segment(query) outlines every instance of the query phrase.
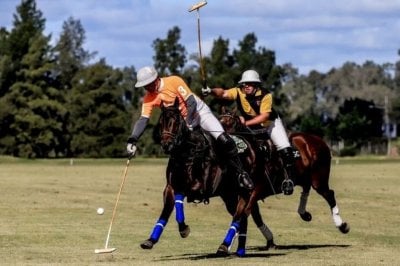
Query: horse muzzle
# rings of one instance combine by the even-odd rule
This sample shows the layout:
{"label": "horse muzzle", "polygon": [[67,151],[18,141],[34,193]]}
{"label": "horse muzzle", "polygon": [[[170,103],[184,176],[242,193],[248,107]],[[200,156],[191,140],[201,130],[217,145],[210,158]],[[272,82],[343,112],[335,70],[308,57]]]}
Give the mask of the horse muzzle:
{"label": "horse muzzle", "polygon": [[165,154],[171,154],[174,148],[174,147],[173,143],[162,143],[161,145],[163,150]]}

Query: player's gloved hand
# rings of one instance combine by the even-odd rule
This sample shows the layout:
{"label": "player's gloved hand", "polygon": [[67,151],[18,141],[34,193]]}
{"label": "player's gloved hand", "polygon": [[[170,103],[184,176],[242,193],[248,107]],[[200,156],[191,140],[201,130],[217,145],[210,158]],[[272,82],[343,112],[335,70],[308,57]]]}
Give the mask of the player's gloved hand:
{"label": "player's gloved hand", "polygon": [[129,143],[127,145],[127,149],[128,157],[130,158],[134,157],[137,150],[137,148],[135,144]]}
{"label": "player's gloved hand", "polygon": [[137,149],[135,141],[133,139],[129,138],[127,142],[127,146],[126,148],[128,155],[129,158],[131,158],[135,156]]}
{"label": "player's gloved hand", "polygon": [[207,86],[206,88],[202,88],[201,91],[203,96],[208,96],[211,92],[211,88],[210,88]]}

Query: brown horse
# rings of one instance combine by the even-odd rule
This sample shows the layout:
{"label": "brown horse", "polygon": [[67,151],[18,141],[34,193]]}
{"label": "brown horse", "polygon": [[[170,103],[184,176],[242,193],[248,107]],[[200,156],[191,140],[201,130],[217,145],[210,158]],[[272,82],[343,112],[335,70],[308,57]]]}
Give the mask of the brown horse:
{"label": "brown horse", "polygon": [[[337,205],[333,190],[329,188],[329,183],[331,160],[331,152],[329,147],[320,137],[304,133],[290,133],[289,139],[296,152],[296,172],[295,185],[302,186],[302,190],[298,207],[298,212],[301,218],[305,221],[312,221],[312,215],[306,209],[307,202],[311,187],[326,200],[330,208],[333,220],[336,227],[343,233],[348,233],[350,229],[349,225],[343,221],[339,214],[339,209]],[[255,182],[256,189],[252,194],[248,206],[252,207],[253,218],[259,228],[267,239],[267,246],[274,246],[272,233],[263,222],[261,216],[254,217],[259,212],[253,209],[258,208],[254,202],[272,195],[277,194],[282,192],[281,185],[285,175],[283,164],[276,149],[270,140],[267,140],[267,135],[264,131],[258,134],[243,125],[240,121],[239,116],[227,112],[220,115],[220,121],[228,133],[245,137],[254,146],[259,148],[253,148],[257,151],[257,169],[255,172]],[[261,228],[265,228],[264,233]]]}
{"label": "brown horse", "polygon": [[[218,249],[217,253],[221,255],[228,255],[228,248],[231,244],[237,232],[241,235],[239,243],[245,242],[245,236],[247,228],[247,215],[244,211],[249,197],[249,192],[241,188],[236,179],[236,174],[225,168],[222,156],[219,156],[215,141],[209,134],[198,129],[190,131],[181,115],[177,103],[173,106],[163,107],[159,122],[160,142],[163,149],[169,155],[169,159],[166,174],[166,185],[163,192],[164,206],[149,238],[140,244],[143,249],[151,249],[158,241],[175,206],[176,219],[181,237],[187,237],[191,231],[185,220],[183,204],[185,197],[188,202],[197,201],[208,203],[210,197],[220,196],[224,202],[229,213],[233,216],[231,225],[224,239],[222,246],[227,248]],[[235,140],[237,144],[241,161],[246,171],[251,175],[255,167],[255,154],[251,146],[244,138],[236,137]],[[193,191],[193,184],[199,180],[204,184],[199,191]],[[238,255],[244,255],[244,251],[238,251]]]}

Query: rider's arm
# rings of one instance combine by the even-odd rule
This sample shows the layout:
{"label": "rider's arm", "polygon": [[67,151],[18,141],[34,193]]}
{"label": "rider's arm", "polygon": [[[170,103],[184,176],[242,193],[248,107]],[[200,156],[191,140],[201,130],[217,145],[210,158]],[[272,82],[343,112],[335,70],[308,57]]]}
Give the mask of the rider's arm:
{"label": "rider's arm", "polygon": [[143,133],[148,123],[149,119],[148,117],[141,116],[136,122],[132,131],[132,133],[129,139],[128,140],[129,143],[136,143],[139,139]]}
{"label": "rider's arm", "polygon": [[197,109],[197,103],[195,98],[194,95],[190,95],[186,100],[187,110],[187,116],[186,120],[187,124],[193,126],[197,126],[192,124],[194,123]]}
{"label": "rider's arm", "polygon": [[247,126],[258,125],[264,122],[268,121],[270,114],[270,112],[265,112],[267,113],[262,113],[254,117],[253,118],[246,121],[243,123]]}
{"label": "rider's arm", "polygon": [[225,90],[222,88],[211,88],[211,94],[217,98],[226,98],[227,96],[226,90]]}

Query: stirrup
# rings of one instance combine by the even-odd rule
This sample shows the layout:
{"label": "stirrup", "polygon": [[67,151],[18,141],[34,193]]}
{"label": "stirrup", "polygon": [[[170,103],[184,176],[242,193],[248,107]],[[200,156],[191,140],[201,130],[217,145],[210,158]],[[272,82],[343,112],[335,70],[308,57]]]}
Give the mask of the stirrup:
{"label": "stirrup", "polygon": [[254,189],[254,185],[252,180],[250,178],[247,173],[240,173],[239,176],[239,186],[244,188],[248,190],[252,190]]}
{"label": "stirrup", "polygon": [[286,179],[284,180],[283,181],[281,187],[282,191],[284,194],[285,195],[289,195],[293,194],[294,188],[294,182],[290,179]]}

